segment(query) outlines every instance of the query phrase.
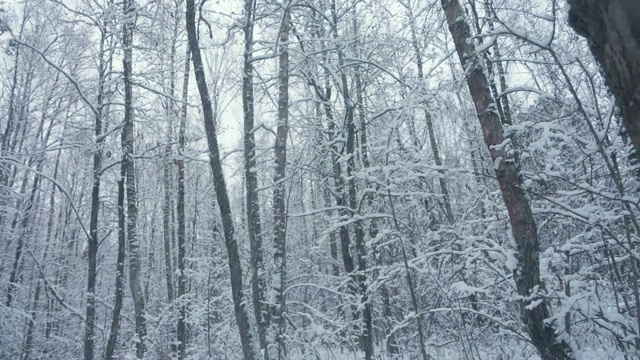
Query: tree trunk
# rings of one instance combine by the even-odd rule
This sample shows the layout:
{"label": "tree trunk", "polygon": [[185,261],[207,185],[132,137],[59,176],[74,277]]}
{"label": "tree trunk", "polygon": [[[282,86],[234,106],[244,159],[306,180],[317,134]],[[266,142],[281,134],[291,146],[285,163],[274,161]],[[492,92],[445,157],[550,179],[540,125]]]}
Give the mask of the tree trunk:
{"label": "tree trunk", "polygon": [[255,17],[254,12],[254,0],[245,0],[244,53],[243,90],[244,134],[244,152],[246,199],[247,223],[251,256],[251,277],[253,306],[257,325],[260,348],[265,359],[269,358],[266,332],[270,322],[266,297],[267,290],[264,275],[263,253],[262,246],[263,238],[260,215],[260,209],[257,189],[258,185],[255,152],[254,119],[254,99],[252,55],[253,39],[253,30]]}
{"label": "tree trunk", "polygon": [[164,197],[163,202],[163,241],[165,264],[165,278],[167,290],[168,302],[170,305],[174,299],[173,273],[172,266],[171,235],[172,231],[171,212],[171,196],[170,192],[171,182],[171,178],[170,169],[171,165],[170,161],[171,155],[170,145],[168,143],[165,147],[165,152],[163,158],[163,193]]}
{"label": "tree trunk", "polygon": [[[541,287],[539,263],[539,245],[536,225],[529,202],[520,186],[520,179],[513,156],[509,155],[509,150],[502,146],[505,140],[504,132],[498,115],[495,110],[495,103],[490,91],[484,71],[475,60],[475,51],[469,27],[465,20],[464,12],[458,0],[441,0],[451,34],[461,63],[467,75],[467,84],[475,105],[477,116],[483,131],[484,139],[494,163],[495,172],[508,213],[517,253],[518,265],[513,274],[519,295],[528,298],[520,302],[521,317],[534,345],[544,360],[573,359],[573,354],[566,343],[558,343],[552,325],[544,323],[550,314],[546,303],[543,298],[532,292]],[[530,308],[531,303],[541,301],[537,306]]]}
{"label": "tree trunk", "polygon": [[601,66],[604,77],[608,86],[616,97],[617,104],[621,111],[623,120],[628,134],[635,149],[636,155],[640,154],[640,8],[636,0],[567,0],[570,6],[569,17],[569,24],[578,34],[587,38],[592,53]]}
{"label": "tree trunk", "polygon": [[125,179],[126,173],[124,165],[121,166],[120,178],[118,182],[117,208],[118,218],[118,244],[116,270],[115,295],[115,299],[110,330],[105,353],[105,360],[112,360],[115,351],[119,329],[120,315],[123,303],[124,291],[124,268],[126,241],[126,229],[124,204],[125,188]]}
{"label": "tree trunk", "polygon": [[[178,265],[178,297],[180,300],[180,307],[177,326],[178,344],[178,354],[180,360],[184,358],[186,350],[186,304],[182,298],[185,294],[186,286],[186,278],[184,274],[185,268],[186,246],[186,230],[185,207],[185,168],[184,163],[185,137],[187,113],[188,88],[189,84],[190,60],[190,49],[187,47],[185,59],[182,98],[183,102],[180,117],[180,121],[178,138],[179,146],[179,157],[177,162],[178,176],[178,191],[177,208],[178,230]],[[194,213],[194,222],[196,215]]]}
{"label": "tree trunk", "polygon": [[[27,335],[24,346],[23,357],[26,360],[31,357],[31,350],[33,342],[33,335],[35,328],[35,322],[37,314],[37,307],[44,282],[44,278],[41,273],[38,277],[38,281],[34,296],[32,309],[28,323]],[[45,265],[49,255],[50,244],[53,237],[55,210],[55,203],[56,185],[52,184],[49,196],[49,214],[47,224],[47,228],[45,246],[41,263]],[[61,154],[61,150],[58,150],[56,157],[54,168],[53,179],[55,182],[57,179]]]}
{"label": "tree trunk", "polygon": [[[444,176],[444,171],[442,168],[442,162],[437,142],[436,141],[435,133],[432,116],[427,109],[424,109],[424,115],[430,142],[433,157],[439,173],[440,175],[438,179],[442,194],[447,221],[449,225],[453,224],[455,220],[453,210],[451,205],[449,193]],[[418,86],[419,93],[425,93],[425,81],[423,71],[423,65],[422,56],[418,45],[417,32],[415,21],[410,1],[407,0],[406,7],[410,25],[411,35],[411,41],[416,63],[418,79]]]}
{"label": "tree trunk", "polygon": [[96,110],[94,128],[95,145],[93,163],[93,179],[91,200],[90,223],[89,231],[90,235],[87,251],[88,263],[87,294],[85,334],[84,341],[84,360],[90,360],[94,358],[95,316],[95,288],[97,272],[97,262],[98,242],[99,238],[98,231],[98,220],[100,201],[100,193],[102,162],[102,147],[103,143],[102,130],[102,122],[103,102],[106,71],[106,62],[104,58],[106,35],[103,30],[100,42],[98,78],[98,91],[96,105]]}
{"label": "tree trunk", "polygon": [[186,23],[189,46],[192,56],[195,77],[201,100],[211,168],[218,206],[221,214],[225,243],[227,249],[235,316],[240,335],[244,358],[249,360],[258,358],[253,349],[253,339],[245,306],[242,283],[242,274],[241,263],[237,244],[234,233],[234,227],[228,194],[222,169],[212,107],[196,32],[195,9],[195,0],[187,0]]}
{"label": "tree trunk", "polygon": [[286,310],[286,300],[284,292],[286,285],[286,232],[287,224],[284,181],[286,173],[287,150],[286,146],[289,127],[288,121],[289,109],[289,61],[288,46],[291,16],[290,9],[291,2],[287,1],[283,4],[284,12],[280,32],[279,45],[280,43],[279,53],[278,80],[279,86],[277,127],[276,132],[277,136],[275,144],[275,170],[273,199],[274,237],[274,254],[275,270],[280,277],[275,277],[272,284],[275,294],[275,298],[273,302],[273,318],[271,326],[278,329],[272,329],[275,336],[270,336],[270,341],[278,342],[277,352],[272,352],[269,357],[281,359],[285,357],[284,331],[285,327],[284,314]]}
{"label": "tree trunk", "polygon": [[[340,274],[340,270],[338,260],[338,246],[336,237],[334,231],[331,231],[329,235],[330,248],[331,264],[331,273],[334,277],[338,277]],[[331,209],[332,206],[330,186],[330,179],[327,179],[324,181],[327,188],[323,190],[323,198],[325,206],[328,210],[325,212],[330,220],[333,216],[333,212]]]}
{"label": "tree trunk", "polygon": [[42,159],[38,163],[30,195],[28,200],[26,203],[19,225],[19,230],[18,241],[13,264],[9,280],[9,285],[7,293],[7,298],[5,304],[7,308],[11,307],[12,302],[16,286],[19,280],[18,277],[19,269],[22,257],[22,253],[24,250],[24,243],[30,226],[29,226],[31,219],[37,192],[41,178],[40,173],[42,169]]}
{"label": "tree trunk", "polygon": [[[17,45],[15,53],[13,73],[9,98],[7,121],[4,132],[0,141],[0,155],[7,156],[9,152],[9,147],[10,139],[9,134],[13,131],[16,114],[15,108],[17,98],[18,76],[20,72],[20,66],[21,62],[20,58],[21,54],[21,46]],[[11,170],[11,166],[8,164],[0,164],[0,184],[6,186],[9,182],[9,178]],[[24,5],[23,14],[23,18],[18,35],[18,39],[22,39],[23,33],[29,17],[27,15],[28,7]],[[0,208],[0,226],[4,223],[6,212],[6,202],[3,198]]]}
{"label": "tree trunk", "polygon": [[[355,133],[354,104],[350,94],[347,77],[344,65],[344,56],[341,48],[338,48],[338,65],[341,70],[341,79],[342,91],[345,108],[345,121],[347,130],[346,145],[346,154],[347,158],[346,171],[346,176],[348,180],[348,198],[350,210],[348,215],[352,218],[356,216],[357,202],[357,193],[353,173],[355,166]],[[364,241],[364,232],[362,220],[355,221],[355,239],[358,274],[356,277],[357,286],[361,297],[362,313],[365,329],[361,337],[361,344],[365,353],[365,358],[369,360],[373,359],[374,355],[371,303],[368,297],[367,279],[365,274],[367,253]],[[333,35],[334,39],[338,39],[338,23],[335,0],[331,2]]]}
{"label": "tree trunk", "polygon": [[140,244],[137,227],[138,215],[136,181],[134,154],[134,132],[132,95],[132,46],[135,9],[132,0],[124,0],[123,5],[124,16],[122,41],[124,54],[123,62],[124,82],[124,104],[125,108],[123,129],[121,138],[123,155],[122,161],[125,168],[127,207],[127,231],[129,246],[129,255],[130,289],[132,293],[135,314],[136,342],[136,355],[139,359],[144,357],[145,349],[146,326],[145,311],[145,301],[140,279],[141,265]]}

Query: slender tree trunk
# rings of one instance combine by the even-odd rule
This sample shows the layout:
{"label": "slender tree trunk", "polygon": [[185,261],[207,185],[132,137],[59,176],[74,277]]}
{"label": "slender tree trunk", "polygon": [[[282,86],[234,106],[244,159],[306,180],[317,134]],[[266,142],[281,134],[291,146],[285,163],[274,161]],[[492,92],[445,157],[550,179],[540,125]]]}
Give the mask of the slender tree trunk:
{"label": "slender tree trunk", "polygon": [[18,280],[19,266],[21,262],[25,239],[28,233],[30,223],[37,192],[41,178],[40,173],[42,170],[42,159],[38,163],[30,195],[25,207],[20,221],[19,228],[18,242],[9,281],[9,285],[5,305],[7,308],[11,307],[14,294]]}
{"label": "slender tree trunk", "polygon": [[[339,46],[338,51],[338,65],[341,70],[342,93],[345,106],[345,120],[347,129],[346,146],[347,165],[346,168],[346,176],[348,180],[348,186],[349,216],[352,217],[356,216],[357,207],[357,194],[355,180],[353,173],[355,166],[355,130],[356,126],[354,118],[354,104],[350,94],[347,77],[344,65],[344,56],[341,48]],[[356,278],[358,289],[360,293],[362,306],[362,313],[365,329],[361,339],[363,349],[367,360],[373,359],[374,355],[371,303],[368,296],[367,280],[365,276],[367,251],[364,242],[364,232],[362,220],[355,221],[355,237],[356,253],[358,272]],[[338,38],[338,23],[335,0],[333,0],[331,4],[333,27],[332,32],[335,40]]]}
{"label": "slender tree trunk", "polygon": [[[27,360],[31,358],[31,353],[33,345],[34,334],[35,324],[36,324],[37,310],[43,281],[42,276],[38,275],[37,280],[36,287],[32,304],[32,308],[30,312],[30,317],[27,321],[27,333],[24,345],[21,360]],[[46,261],[46,257],[44,257],[42,262]]]}
{"label": "slender tree trunk", "polygon": [[[340,150],[338,146],[338,137],[330,101],[331,97],[331,88],[329,80],[330,76],[329,72],[325,68],[325,80],[324,93],[321,92],[319,87],[315,88],[316,94],[323,106],[327,122],[328,150],[330,154],[330,171],[333,177],[334,196],[339,215],[342,221],[346,220],[350,215],[345,203],[345,189],[342,173],[342,168],[339,159]],[[350,235],[347,225],[340,225],[339,230],[340,250],[345,272],[350,278],[351,282],[347,284],[347,290],[351,293],[357,293],[357,289],[354,289],[354,284],[357,284],[357,278],[355,274],[355,267],[350,247]],[[333,242],[330,246],[332,258],[337,261],[337,243]],[[353,309],[353,317],[357,320],[358,316],[358,312]],[[333,271],[337,274],[336,266]]]}
{"label": "slender tree trunk", "polygon": [[[338,246],[336,236],[334,231],[329,233],[330,249],[330,253],[332,262],[331,267],[332,271],[331,274],[336,277],[340,275],[340,270],[338,260]],[[331,192],[328,188],[323,190],[323,195],[325,206],[328,209],[332,207]],[[331,218],[333,217],[333,210],[328,210],[326,212],[328,217]],[[325,186],[330,187],[329,181],[327,181]]]}
{"label": "slender tree trunk", "polygon": [[[39,160],[37,170],[38,174],[35,176],[31,194],[22,219],[20,228],[20,232],[14,265],[11,273],[8,297],[7,302],[7,307],[9,307],[11,302],[12,290],[15,290],[15,285],[18,281],[16,277],[18,272],[18,264],[22,263],[23,260],[21,256],[23,249],[25,239],[28,235],[29,231],[29,225],[31,221],[34,205],[35,207],[36,195],[41,177],[39,174],[42,170],[42,160]],[[35,310],[39,297],[39,283],[40,277],[38,277],[31,315],[31,317],[28,321],[28,330],[23,353],[21,358],[25,360],[30,357],[31,345],[33,334],[33,328],[35,321]]]}
{"label": "slender tree trunk", "polygon": [[135,313],[136,343],[136,357],[144,358],[146,334],[145,301],[140,277],[142,261],[140,251],[140,242],[137,229],[138,215],[136,181],[134,154],[134,134],[132,80],[132,49],[135,9],[132,0],[124,0],[123,5],[124,16],[122,41],[124,54],[123,62],[125,102],[124,124],[122,134],[123,165],[125,169],[127,208],[127,231],[129,247],[129,256],[130,288],[132,295]]}
{"label": "slender tree trunk", "polygon": [[180,360],[184,358],[186,350],[186,306],[185,299],[181,298],[185,295],[186,285],[185,267],[186,247],[186,230],[185,207],[185,166],[184,162],[185,140],[187,109],[190,63],[190,51],[188,46],[187,48],[185,58],[182,97],[183,102],[180,117],[180,121],[178,138],[180,155],[177,162],[178,178],[178,197],[177,201],[178,239],[178,297],[180,300],[180,307],[177,326],[178,344],[178,354]]}
{"label": "slender tree trunk", "polygon": [[170,305],[174,299],[173,272],[172,267],[171,235],[172,231],[171,212],[171,196],[170,192],[171,182],[170,166],[171,150],[168,143],[165,147],[165,151],[163,160],[163,193],[164,197],[163,202],[163,240],[165,264],[165,278],[167,290],[168,302]]}
{"label": "slender tree trunk", "polygon": [[[30,197],[25,203],[23,212],[17,212],[11,225],[12,231],[17,229],[18,237],[18,241],[12,269],[10,275],[6,306],[10,307],[13,297],[16,285],[19,280],[19,274],[22,262],[22,253],[24,249],[24,243],[30,232],[31,224],[33,217],[35,203],[43,166],[44,158],[44,153],[34,156],[30,156],[27,161],[27,166],[31,166],[35,160],[36,164],[34,181]],[[51,94],[45,100],[39,124],[36,131],[31,151],[37,152],[38,146],[41,145],[43,150],[46,148],[48,139],[51,132],[51,125],[47,132],[42,136],[44,127],[50,102],[51,102]],[[25,193],[30,171],[25,171],[20,194]],[[42,143],[39,139],[43,136]],[[9,249],[8,243],[6,249]]]}
{"label": "slender tree trunk", "polygon": [[173,164],[172,160],[172,149],[174,118],[178,115],[174,101],[176,66],[175,60],[176,56],[176,43],[178,35],[179,19],[178,12],[180,11],[178,7],[175,9],[173,34],[169,62],[169,85],[168,94],[172,97],[166,100],[166,109],[165,113],[167,124],[167,143],[165,149],[163,167],[163,189],[164,193],[163,208],[163,240],[165,264],[165,279],[167,288],[168,302],[171,303],[175,300],[174,292],[175,292],[173,279],[174,275],[173,266],[174,260],[172,243],[175,246],[175,220],[172,193],[172,168]]}
{"label": "slender tree trunk", "polygon": [[87,295],[87,301],[85,318],[84,357],[85,360],[90,360],[94,358],[95,317],[95,289],[97,272],[98,232],[98,219],[100,204],[100,193],[102,162],[102,146],[103,142],[102,131],[102,118],[104,89],[105,85],[106,63],[104,57],[104,47],[106,40],[106,34],[103,30],[100,42],[98,91],[96,106],[97,113],[95,115],[94,131],[95,145],[93,163],[93,180],[91,200],[90,225],[89,230],[91,236],[88,243],[87,254],[88,260]]}
{"label": "slender tree trunk", "polygon": [[[10,139],[9,135],[12,131],[14,127],[16,110],[15,112],[17,93],[16,95],[18,84],[18,76],[20,72],[20,66],[21,46],[17,44],[14,60],[14,65],[10,93],[8,108],[7,121],[4,132],[0,141],[0,155],[4,156],[8,156]],[[0,164],[0,184],[4,185],[8,185],[11,170],[11,166],[3,164]],[[18,35],[18,39],[22,39],[23,32],[28,20],[27,12],[28,6],[25,4],[23,12],[23,18]],[[4,223],[6,212],[6,202],[3,200],[0,207],[0,226]]]}
{"label": "slender tree trunk", "polygon": [[120,178],[118,182],[117,208],[118,218],[118,244],[116,270],[115,293],[115,299],[109,335],[105,353],[105,359],[110,360],[114,357],[120,321],[120,315],[123,303],[124,291],[124,269],[126,242],[126,228],[124,204],[125,190],[125,181],[126,173],[124,163],[121,166]]}
{"label": "slender tree trunk", "polygon": [[[444,169],[442,169],[442,162],[438,145],[436,139],[432,116],[426,108],[424,111],[425,124],[426,123],[433,157],[439,173],[440,175],[438,179],[442,194],[445,210],[447,220],[450,226],[454,223],[455,219],[451,203],[448,189],[444,175]],[[411,6],[410,0],[407,0],[406,7],[410,25],[412,46],[414,53],[417,68],[419,92],[423,94],[424,90],[425,82],[423,70],[423,64],[422,57],[418,43],[415,19]]]}
{"label": "slender tree trunk", "polygon": [[251,256],[251,270],[252,298],[258,333],[260,347],[264,360],[269,358],[267,337],[266,335],[270,320],[266,298],[267,287],[264,275],[263,253],[262,246],[263,238],[260,214],[260,208],[257,190],[258,185],[256,163],[254,127],[254,99],[252,55],[253,37],[253,30],[255,18],[254,11],[255,0],[245,0],[244,52],[243,91],[244,132],[244,153],[247,221]]}
{"label": "slender tree trunk", "polygon": [[[31,358],[31,353],[33,342],[37,309],[44,280],[44,279],[41,273],[38,277],[38,281],[34,295],[32,310],[28,322],[27,334],[23,352],[23,359],[26,360]],[[45,248],[43,254],[42,263],[45,264],[48,258],[50,245],[53,235],[55,211],[55,202],[56,186],[54,183],[51,187],[51,192],[49,195],[49,214],[47,224],[47,229],[45,243]],[[58,150],[56,157],[54,168],[53,179],[57,180],[59,166],[61,154],[61,150]]]}
{"label": "slender tree trunk", "polygon": [[270,336],[269,342],[278,342],[277,351],[271,352],[270,357],[281,359],[285,357],[286,350],[284,341],[286,302],[284,291],[286,287],[286,232],[287,224],[284,180],[286,173],[287,149],[287,139],[289,127],[288,121],[289,109],[289,60],[288,47],[291,17],[290,8],[291,2],[286,0],[283,4],[284,11],[280,30],[278,72],[279,93],[278,100],[278,113],[275,148],[275,170],[273,200],[274,238],[274,255],[275,269],[279,276],[274,278],[272,285],[275,296],[273,303],[273,318],[271,326],[275,336]]}
{"label": "slender tree trunk", "polygon": [[[490,108],[494,103],[486,76],[481,66],[475,62],[475,52],[469,27],[465,20],[464,12],[458,0],[441,0],[450,32],[454,41],[459,58],[467,74],[467,84],[475,105],[478,119],[482,128],[485,141],[495,166],[495,172],[509,216],[518,256],[518,267],[513,273],[519,295],[529,299],[520,301],[521,318],[526,326],[532,342],[544,360],[572,359],[573,355],[567,344],[558,342],[552,326],[544,322],[550,315],[548,307],[543,298],[531,292],[540,287],[539,245],[536,225],[529,202],[520,186],[520,179],[513,156],[509,156],[508,149],[498,146],[504,142],[505,138],[499,115]],[[538,305],[531,309],[530,303],[540,301]]]}
{"label": "slender tree trunk", "polygon": [[212,107],[207,84],[196,31],[195,10],[195,0],[187,0],[186,23],[188,38],[197,86],[199,91],[203,113],[211,167],[218,206],[221,214],[225,243],[227,249],[235,316],[240,335],[244,358],[248,360],[258,358],[254,351],[253,338],[251,331],[243,294],[241,262],[237,243],[235,238],[233,221],[228,194],[223,174]]}
{"label": "slender tree trunk", "polygon": [[397,236],[400,243],[400,246],[407,282],[409,289],[413,310],[416,315],[416,319],[421,356],[423,360],[431,359],[427,354],[425,344],[425,337],[422,328],[423,317],[420,311],[417,294],[415,288],[415,282],[413,278],[412,272],[409,266],[408,259],[404,243],[404,239],[400,236],[400,228],[395,211],[395,207],[393,202],[393,198],[390,190],[387,190],[389,199],[390,208],[391,210],[395,228],[397,232]]}
{"label": "slender tree trunk", "polygon": [[[327,81],[326,88],[326,92],[321,99],[324,108],[328,126],[328,142],[332,144],[329,150],[331,154],[331,170],[333,173],[336,203],[336,206],[340,209],[339,212],[342,217],[349,217],[348,211],[345,208],[344,184],[339,156],[340,151],[337,145],[337,137],[333,115],[330,102],[331,96],[331,89]],[[354,261],[351,255],[350,246],[350,239],[348,227],[345,225],[341,225],[339,230],[340,248],[343,262],[346,273],[353,277],[353,273],[355,269]]]}
{"label": "slender tree trunk", "polygon": [[[363,167],[366,169],[370,167],[370,163],[368,151],[368,143],[366,121],[364,107],[364,88],[360,74],[360,67],[357,65],[355,74],[356,98],[356,103],[358,110],[360,142],[360,150]],[[383,314],[387,319],[392,317],[389,291],[386,284],[383,283],[379,285],[382,298]],[[399,353],[399,348],[396,339],[395,333],[389,333],[385,345],[386,349],[389,354],[395,354]],[[377,238],[378,230],[376,219],[374,217],[371,221],[368,231],[371,241]],[[383,264],[381,258],[381,254],[376,257],[376,249],[377,245],[374,243],[372,252],[375,265],[380,268]],[[374,209],[374,203],[373,194],[369,193],[365,197],[370,208]],[[354,33],[358,34],[358,29],[356,21],[354,16]],[[373,273],[373,278],[377,278],[379,271],[375,270]],[[388,331],[393,329],[384,329]]]}

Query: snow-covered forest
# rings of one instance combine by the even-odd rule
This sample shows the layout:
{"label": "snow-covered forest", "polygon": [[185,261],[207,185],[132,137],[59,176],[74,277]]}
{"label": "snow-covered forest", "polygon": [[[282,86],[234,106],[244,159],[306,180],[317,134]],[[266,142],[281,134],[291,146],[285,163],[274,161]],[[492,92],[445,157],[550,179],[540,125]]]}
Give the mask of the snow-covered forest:
{"label": "snow-covered forest", "polygon": [[0,359],[468,359],[638,359],[640,352],[640,190],[635,148],[640,150],[640,3],[630,0],[2,0],[0,10]]}

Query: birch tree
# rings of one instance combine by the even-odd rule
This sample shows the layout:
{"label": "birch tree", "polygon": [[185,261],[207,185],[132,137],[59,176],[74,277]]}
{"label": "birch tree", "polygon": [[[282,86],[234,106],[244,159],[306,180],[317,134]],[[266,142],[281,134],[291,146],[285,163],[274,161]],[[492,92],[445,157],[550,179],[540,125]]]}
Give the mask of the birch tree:
{"label": "birch tree", "polygon": [[141,281],[141,266],[142,262],[138,235],[138,211],[134,152],[134,134],[132,72],[132,56],[133,38],[136,10],[132,1],[123,1],[122,43],[124,55],[123,59],[124,87],[124,114],[123,127],[121,139],[123,155],[122,162],[125,169],[127,209],[126,214],[127,237],[129,248],[129,283],[135,309],[136,347],[136,354],[137,358],[143,358],[146,350],[145,345],[147,332],[145,308],[145,301]]}

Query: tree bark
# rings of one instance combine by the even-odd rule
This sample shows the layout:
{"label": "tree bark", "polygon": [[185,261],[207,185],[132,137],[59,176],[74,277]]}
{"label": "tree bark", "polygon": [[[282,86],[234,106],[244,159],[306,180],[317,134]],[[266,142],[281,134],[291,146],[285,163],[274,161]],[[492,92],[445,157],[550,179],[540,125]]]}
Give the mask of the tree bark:
{"label": "tree bark", "polygon": [[242,283],[242,272],[238,246],[235,238],[233,221],[228,194],[223,174],[212,108],[196,31],[195,8],[195,0],[187,0],[186,23],[189,43],[196,81],[200,96],[204,118],[205,131],[207,139],[210,161],[217,201],[221,215],[225,244],[227,249],[235,316],[240,335],[244,359],[257,359],[253,346],[253,339],[245,306]]}
{"label": "tree bark", "polygon": [[289,58],[288,49],[291,15],[290,10],[291,2],[286,0],[283,4],[284,10],[280,31],[279,45],[278,76],[279,89],[278,104],[278,113],[275,148],[275,170],[273,200],[274,238],[274,260],[277,274],[272,284],[275,295],[273,303],[273,318],[271,326],[274,333],[273,339],[268,339],[277,342],[277,352],[272,352],[269,357],[281,359],[285,357],[284,331],[285,327],[284,314],[286,310],[286,298],[284,292],[286,285],[286,232],[287,224],[284,181],[286,173],[287,149],[287,139],[289,127],[288,121],[289,111]]}
{"label": "tree bark", "polygon": [[123,62],[124,82],[124,124],[121,138],[123,155],[122,161],[125,168],[127,207],[127,232],[129,245],[130,279],[130,289],[132,293],[135,314],[136,342],[136,355],[139,359],[144,357],[145,349],[146,326],[145,311],[145,300],[140,279],[141,265],[140,244],[137,227],[138,215],[136,181],[134,154],[134,137],[132,79],[132,46],[135,9],[132,0],[124,0],[123,5],[123,12],[124,16],[122,42],[124,54]]}
{"label": "tree bark", "polygon": [[244,51],[244,61],[242,93],[244,120],[244,154],[247,224],[251,256],[251,277],[253,306],[257,325],[260,348],[264,359],[269,358],[266,332],[270,321],[268,309],[266,302],[266,283],[264,275],[263,252],[262,248],[263,238],[260,214],[260,208],[257,190],[258,185],[256,163],[254,127],[254,99],[252,54],[253,42],[253,30],[255,18],[254,0],[245,0]]}
{"label": "tree bark", "polygon": [[636,0],[569,0],[570,9],[569,14],[569,24],[577,33],[587,39],[592,53],[600,65],[607,84],[615,96],[617,104],[620,109],[625,127],[635,149],[636,157],[640,152],[640,8]]}
{"label": "tree bark", "polygon": [[[341,48],[338,46],[338,65],[341,70],[341,80],[343,99],[345,107],[345,122],[347,130],[346,145],[346,154],[347,158],[346,167],[346,172],[348,191],[348,198],[350,210],[348,215],[352,218],[356,216],[357,207],[357,194],[355,180],[353,173],[355,166],[355,134],[354,103],[350,95],[347,76],[345,71],[344,62],[344,56]],[[364,241],[364,232],[362,220],[355,221],[355,238],[356,254],[358,273],[356,277],[357,286],[361,297],[362,311],[362,315],[365,329],[361,336],[361,343],[362,347],[365,352],[365,359],[370,360],[374,358],[373,334],[371,302],[369,301],[366,274],[366,261],[367,253]],[[338,21],[335,0],[333,0],[331,4],[333,27],[332,31],[334,39],[338,39]]]}
{"label": "tree bark", "polygon": [[124,203],[125,191],[125,179],[126,173],[124,163],[121,166],[120,178],[118,182],[117,208],[118,218],[118,241],[116,269],[115,294],[114,308],[112,314],[112,318],[108,340],[105,352],[105,360],[112,360],[116,346],[120,323],[120,315],[123,303],[124,291],[124,270],[126,239],[126,229]]}
{"label": "tree bark", "polygon": [[170,189],[171,185],[171,173],[170,169],[171,165],[170,161],[171,155],[170,145],[168,143],[165,147],[165,152],[163,158],[163,230],[163,241],[165,265],[165,278],[167,290],[168,302],[170,305],[174,300],[174,292],[172,262],[171,239],[172,228],[171,215],[171,193]]}
{"label": "tree bark", "polygon": [[[185,136],[186,128],[188,91],[190,66],[190,51],[188,46],[185,58],[182,97],[183,102],[180,117],[179,133],[178,135],[179,157],[177,162],[178,176],[178,191],[177,208],[178,230],[178,265],[178,297],[180,300],[180,307],[177,326],[178,344],[178,351],[179,359],[181,360],[185,357],[187,340],[186,335],[186,304],[182,298],[186,292],[185,260],[186,254],[186,230],[185,207],[185,175],[184,154],[186,138]],[[194,222],[196,214],[194,214]]]}
{"label": "tree bark", "polygon": [[[536,225],[531,208],[523,190],[520,186],[520,177],[513,157],[506,148],[504,131],[483,69],[475,60],[475,51],[469,27],[465,20],[465,14],[458,0],[441,0],[451,34],[461,63],[467,75],[467,84],[474,103],[485,141],[494,164],[495,172],[508,213],[517,253],[518,263],[514,276],[518,294],[526,299],[519,301],[521,317],[534,345],[544,360],[572,359],[573,355],[568,345],[557,341],[552,325],[544,323],[550,314],[545,300],[534,292],[541,288],[539,256],[539,245]],[[541,301],[538,305],[531,308],[531,303]]]}
{"label": "tree bark", "polygon": [[95,145],[93,163],[93,179],[91,200],[90,223],[87,254],[88,262],[87,294],[85,334],[84,341],[84,360],[90,360],[94,358],[95,314],[95,287],[97,272],[98,228],[98,220],[100,200],[100,193],[102,162],[102,147],[103,143],[102,130],[102,122],[103,102],[106,71],[106,63],[104,56],[106,37],[105,31],[103,30],[100,42],[98,78],[98,91],[96,105],[96,110],[94,128]]}

